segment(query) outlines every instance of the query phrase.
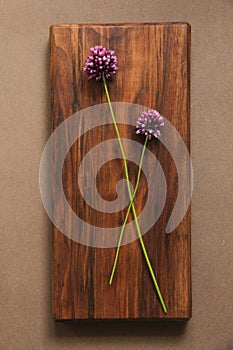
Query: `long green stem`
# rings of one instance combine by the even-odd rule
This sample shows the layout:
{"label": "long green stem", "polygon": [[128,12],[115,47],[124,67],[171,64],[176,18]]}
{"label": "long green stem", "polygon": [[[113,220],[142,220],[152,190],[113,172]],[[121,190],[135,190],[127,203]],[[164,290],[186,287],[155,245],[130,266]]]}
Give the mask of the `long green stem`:
{"label": "long green stem", "polygon": [[148,139],[148,136],[146,136],[145,142],[143,148],[140,160],[139,167],[136,184],[135,187],[132,198],[128,207],[124,221],[119,238],[115,257],[111,275],[110,278],[109,283],[111,286],[114,275],[116,267],[122,240],[124,232],[128,218],[134,199],[137,192],[140,180],[141,173],[143,160],[146,147]]}
{"label": "long green stem", "polygon": [[133,196],[131,192],[129,177],[127,163],[124,150],[115,117],[112,106],[110,98],[106,81],[104,74],[103,76],[103,80],[105,91],[107,98],[111,115],[116,132],[123,159],[125,171],[127,186],[130,199],[130,202],[132,202],[132,209],[135,222],[141,245],[147,264],[153,281],[160,301],[163,309],[164,313],[168,313],[167,312],[166,306],[161,293],[152,267],[146,250],[140,229],[134,204],[133,200]]}

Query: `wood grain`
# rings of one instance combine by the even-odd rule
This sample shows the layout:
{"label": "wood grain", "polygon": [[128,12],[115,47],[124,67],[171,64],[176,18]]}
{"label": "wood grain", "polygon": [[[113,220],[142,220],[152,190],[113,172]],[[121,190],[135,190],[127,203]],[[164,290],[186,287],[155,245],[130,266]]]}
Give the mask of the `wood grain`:
{"label": "wood grain", "polygon": [[[148,147],[157,157],[164,171],[167,181],[168,191],[165,206],[161,216],[150,231],[144,235],[144,241],[168,309],[168,314],[164,315],[158,299],[138,240],[121,247],[119,259],[113,283],[110,287],[108,283],[115,254],[115,248],[102,249],[85,246],[77,243],[66,237],[53,226],[53,317],[57,320],[80,319],[175,319],[188,320],[191,316],[190,208],[178,227],[169,235],[165,234],[166,223],[171,213],[177,197],[177,172],[173,161],[169,153],[161,143],[150,143]],[[102,45],[107,48],[115,50],[118,58],[119,71],[108,86],[112,101],[137,103],[158,110],[176,127],[189,149],[190,135],[189,81],[190,53],[190,26],[186,23],[154,23],[149,24],[103,25],[55,25],[51,27],[50,37],[51,43],[51,108],[52,130],[56,129],[63,121],[74,113],[89,106],[107,102],[102,84],[87,80],[83,67],[90,48],[95,45]],[[74,212],[93,224],[109,227],[116,225],[123,220],[125,212],[100,214],[87,205],[81,197],[77,179],[80,162],[87,152],[97,144],[107,139],[115,138],[115,129],[110,125],[97,130],[85,134],[81,139],[74,143],[66,157],[63,170],[63,184],[67,199]],[[98,177],[98,190],[107,200],[112,200],[116,183],[124,177],[123,161],[118,159],[107,163],[102,168]],[[142,176],[136,200],[138,214],[142,209],[145,203],[147,184],[144,176]],[[139,142],[143,142],[130,127],[119,125],[122,137],[131,138]],[[130,177],[134,184],[138,168],[135,164],[128,162]],[[112,174],[111,183],[106,187],[106,176]]]}

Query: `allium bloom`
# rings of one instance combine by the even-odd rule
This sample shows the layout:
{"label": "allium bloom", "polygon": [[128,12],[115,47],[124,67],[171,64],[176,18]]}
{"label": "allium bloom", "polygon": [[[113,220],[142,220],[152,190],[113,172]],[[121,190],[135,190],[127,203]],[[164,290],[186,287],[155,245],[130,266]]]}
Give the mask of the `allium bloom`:
{"label": "allium bloom", "polygon": [[91,53],[86,60],[86,64],[85,65],[84,70],[88,75],[88,79],[96,78],[94,79],[99,80],[100,80],[104,74],[105,78],[109,78],[116,73],[118,69],[117,64],[117,58],[114,51],[110,50],[106,50],[103,46],[95,46],[90,49]]}
{"label": "allium bloom", "polygon": [[148,139],[151,140],[152,137],[159,138],[161,134],[160,129],[163,125],[164,127],[164,122],[163,118],[158,111],[151,109],[153,110],[144,111],[138,119],[136,125],[137,130],[136,132],[137,134],[141,134],[148,135]]}

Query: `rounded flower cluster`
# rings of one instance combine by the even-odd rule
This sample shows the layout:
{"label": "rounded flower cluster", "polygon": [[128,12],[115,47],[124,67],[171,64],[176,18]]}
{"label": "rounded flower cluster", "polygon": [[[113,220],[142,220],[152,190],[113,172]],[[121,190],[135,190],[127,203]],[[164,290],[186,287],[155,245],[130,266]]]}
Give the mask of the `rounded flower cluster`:
{"label": "rounded flower cluster", "polygon": [[149,141],[154,135],[155,138],[159,138],[161,134],[160,129],[163,125],[164,127],[164,122],[163,118],[158,111],[151,109],[152,110],[144,111],[141,115],[137,120],[136,126],[137,130],[136,133],[139,134],[143,134],[147,136],[148,136]]}
{"label": "rounded flower cluster", "polygon": [[84,70],[88,75],[88,79],[96,78],[94,79],[99,80],[101,79],[103,75],[107,78],[109,78],[116,73],[118,69],[117,64],[117,58],[114,51],[110,50],[106,50],[103,46],[95,46],[90,49],[91,53],[86,60]]}

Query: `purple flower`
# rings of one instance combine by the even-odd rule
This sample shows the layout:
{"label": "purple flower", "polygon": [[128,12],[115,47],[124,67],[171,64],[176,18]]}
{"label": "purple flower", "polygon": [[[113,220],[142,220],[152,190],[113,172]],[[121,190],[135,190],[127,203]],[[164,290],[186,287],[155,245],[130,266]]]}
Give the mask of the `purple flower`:
{"label": "purple flower", "polygon": [[96,78],[94,79],[99,80],[101,79],[103,75],[107,78],[109,78],[116,73],[118,69],[117,64],[117,58],[114,51],[110,50],[106,50],[103,46],[95,46],[90,49],[91,53],[86,60],[84,70],[88,75],[88,79]]}
{"label": "purple flower", "polygon": [[154,110],[147,110],[149,111],[144,111],[138,119],[136,124],[136,128],[137,128],[136,134],[141,134],[148,135],[148,138],[150,141],[152,137],[159,138],[161,134],[160,129],[163,125],[164,127],[164,122],[163,118],[158,111]]}

